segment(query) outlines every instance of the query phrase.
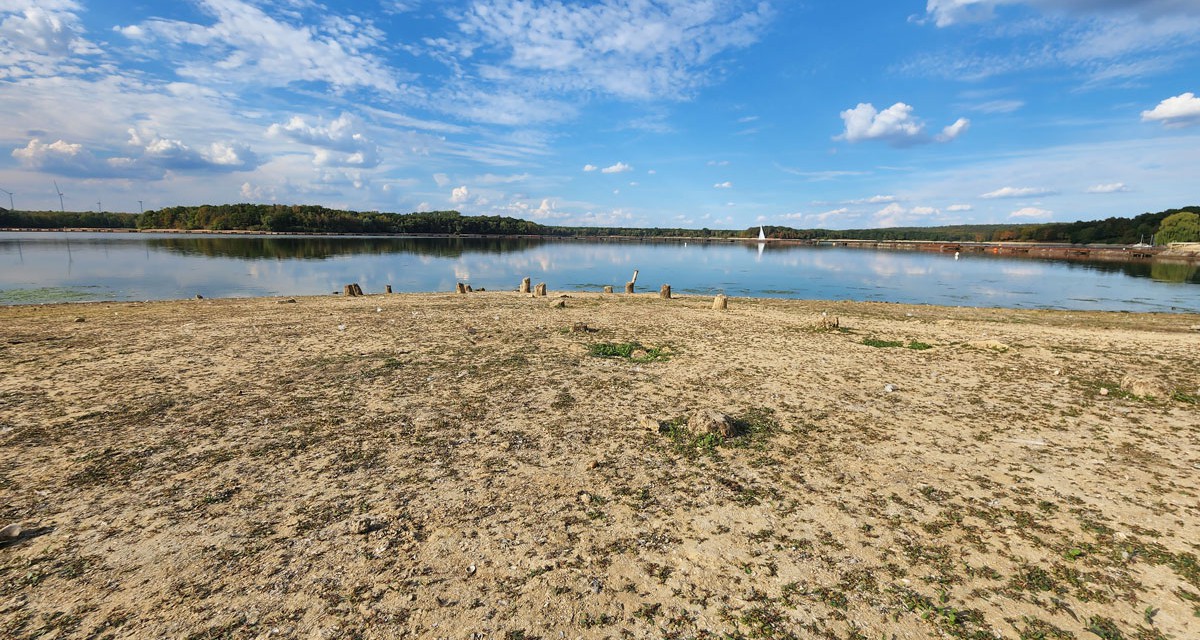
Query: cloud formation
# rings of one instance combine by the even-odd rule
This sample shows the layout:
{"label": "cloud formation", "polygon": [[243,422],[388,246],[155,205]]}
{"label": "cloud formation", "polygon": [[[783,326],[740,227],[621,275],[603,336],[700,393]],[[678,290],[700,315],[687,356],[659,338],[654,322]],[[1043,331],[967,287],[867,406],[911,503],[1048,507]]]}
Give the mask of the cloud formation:
{"label": "cloud formation", "polygon": [[608,174],[622,173],[632,171],[634,167],[619,161],[616,164],[601,169],[601,173]]}
{"label": "cloud formation", "polygon": [[1163,100],[1152,110],[1142,111],[1141,119],[1146,122],[1159,122],[1168,128],[1180,128],[1193,125],[1200,124],[1200,99],[1191,92],[1187,92]]}
{"label": "cloud formation", "polygon": [[855,108],[842,111],[840,114],[845,126],[844,132],[835,138],[852,143],[870,140],[880,140],[897,147],[903,147],[932,142],[948,142],[955,139],[968,129],[970,122],[965,118],[960,118],[954,123],[944,128],[939,135],[930,138],[925,132],[925,123],[916,117],[913,112],[913,107],[902,102],[898,102],[880,112],[870,103],[859,103]]}
{"label": "cloud formation", "polygon": [[1086,193],[1095,194],[1106,194],[1128,192],[1129,188],[1122,182],[1117,182],[1113,183],[1109,183],[1096,185],[1088,188]]}
{"label": "cloud formation", "polygon": [[384,35],[371,22],[354,16],[329,16],[320,24],[298,24],[288,19],[286,11],[273,16],[257,6],[241,0],[198,0],[199,7],[215,19],[208,25],[176,20],[157,19],[115,29],[130,40],[150,46],[187,48],[186,62],[177,70],[181,75],[217,83],[240,82],[271,86],[284,86],[301,82],[320,82],[337,89],[364,88],[390,93],[399,91],[397,80],[409,80],[413,75],[390,67],[368,50],[383,43]]}
{"label": "cloud formation", "polygon": [[1012,212],[1009,217],[1014,218],[1048,219],[1052,217],[1053,211],[1043,209],[1035,207],[1026,207]]}
{"label": "cloud formation", "polygon": [[1004,187],[999,189],[986,193],[980,195],[979,197],[987,199],[1019,198],[1024,197],[1034,197],[1047,195],[1051,195],[1055,192],[1046,188],[1026,187]]}
{"label": "cloud formation", "polygon": [[271,136],[280,137],[318,148],[314,153],[314,164],[320,166],[341,167],[374,168],[380,164],[380,148],[367,137],[363,123],[357,118],[347,113],[342,113],[338,118],[326,124],[322,120],[310,125],[302,116],[293,116],[288,122],[272,124],[266,133]]}
{"label": "cloud formation", "polygon": [[752,45],[772,13],[768,3],[751,0],[711,0],[703,3],[679,1],[605,0],[592,3],[566,3],[541,0],[478,0],[455,17],[461,37],[426,42],[458,60],[466,61],[483,50],[501,57],[497,68],[483,69],[498,78],[539,86],[537,91],[596,92],[620,98],[638,100],[685,97],[709,80],[708,63],[724,52]]}

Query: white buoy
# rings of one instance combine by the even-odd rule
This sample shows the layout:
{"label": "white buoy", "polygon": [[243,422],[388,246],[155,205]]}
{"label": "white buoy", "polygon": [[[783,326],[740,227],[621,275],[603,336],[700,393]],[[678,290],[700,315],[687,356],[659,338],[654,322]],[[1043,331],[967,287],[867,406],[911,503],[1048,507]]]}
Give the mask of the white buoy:
{"label": "white buoy", "polygon": [[959,261],[960,253],[956,251],[954,255],[954,259]]}

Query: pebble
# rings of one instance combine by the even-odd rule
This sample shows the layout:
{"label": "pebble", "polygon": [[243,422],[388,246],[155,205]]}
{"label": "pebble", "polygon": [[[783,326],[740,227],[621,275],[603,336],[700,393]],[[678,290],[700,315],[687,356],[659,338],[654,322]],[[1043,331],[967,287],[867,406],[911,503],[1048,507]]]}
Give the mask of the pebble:
{"label": "pebble", "polygon": [[74,320],[74,322],[79,323],[85,322],[85,318],[81,317],[76,317]]}
{"label": "pebble", "polygon": [[21,525],[14,523],[15,524],[10,524],[0,529],[0,541],[14,540],[19,538],[23,532]]}
{"label": "pebble", "polygon": [[476,565],[472,564],[467,568],[467,571],[468,575],[473,575],[475,574],[477,570]]}
{"label": "pebble", "polygon": [[887,393],[893,393],[897,391],[898,387],[893,384],[886,384],[883,390]]}
{"label": "pebble", "polygon": [[1101,396],[1106,396],[1109,394],[1109,390],[1106,388],[1101,388],[1099,392]]}

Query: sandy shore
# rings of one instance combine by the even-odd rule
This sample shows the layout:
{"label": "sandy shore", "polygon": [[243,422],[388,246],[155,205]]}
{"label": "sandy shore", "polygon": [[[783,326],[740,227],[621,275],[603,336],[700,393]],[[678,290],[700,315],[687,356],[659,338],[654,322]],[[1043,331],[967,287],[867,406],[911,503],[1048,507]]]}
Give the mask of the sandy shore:
{"label": "sandy shore", "polygon": [[[0,542],[0,637],[611,638],[1187,638],[1200,631],[1200,316],[961,309],[888,304],[731,300],[728,312],[712,311],[709,299],[575,294],[559,309],[550,300],[492,293],[57,305],[0,308],[0,525],[20,523],[21,537]],[[703,432],[689,417],[723,413],[728,437]],[[631,358],[594,356],[605,344],[635,343]]]}

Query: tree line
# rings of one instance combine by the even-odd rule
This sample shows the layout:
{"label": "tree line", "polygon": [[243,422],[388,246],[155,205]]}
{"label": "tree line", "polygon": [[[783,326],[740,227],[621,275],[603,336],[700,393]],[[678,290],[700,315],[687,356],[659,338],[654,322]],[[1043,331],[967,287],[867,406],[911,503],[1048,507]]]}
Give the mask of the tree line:
{"label": "tree line", "polygon": [[[738,230],[660,228],[552,226],[505,216],[465,216],[456,211],[419,212],[406,214],[346,211],[311,205],[239,204],[168,207],[139,214],[0,210],[0,228],[124,228],[182,230],[235,230],[304,233],[413,234],[572,237],[590,238],[616,236],[643,238],[683,237],[724,239],[757,237],[759,226]],[[799,229],[783,226],[763,226],[769,238],[805,240],[849,239],[881,241],[1024,242],[1084,244],[1132,244],[1159,236],[1158,243],[1200,241],[1200,205],[1128,217],[1112,217],[1101,220],[1061,223],[965,225],[842,230]]]}

